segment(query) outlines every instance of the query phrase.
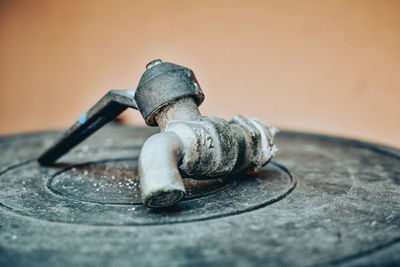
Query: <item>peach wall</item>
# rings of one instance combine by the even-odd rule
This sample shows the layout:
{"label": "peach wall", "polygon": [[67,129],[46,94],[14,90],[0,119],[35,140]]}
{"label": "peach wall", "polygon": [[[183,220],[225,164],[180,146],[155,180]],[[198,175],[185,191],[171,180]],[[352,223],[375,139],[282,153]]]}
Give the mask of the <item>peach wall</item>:
{"label": "peach wall", "polygon": [[[201,107],[203,114],[220,116],[228,119],[235,114],[254,116],[284,128],[347,136],[400,147],[400,1],[148,1],[41,1],[0,0],[0,134],[8,134],[64,128],[69,126],[110,88],[135,88],[147,62],[156,57],[193,68],[206,95],[206,100]],[[134,111],[128,111],[122,117],[132,124],[142,124],[142,118]]]}

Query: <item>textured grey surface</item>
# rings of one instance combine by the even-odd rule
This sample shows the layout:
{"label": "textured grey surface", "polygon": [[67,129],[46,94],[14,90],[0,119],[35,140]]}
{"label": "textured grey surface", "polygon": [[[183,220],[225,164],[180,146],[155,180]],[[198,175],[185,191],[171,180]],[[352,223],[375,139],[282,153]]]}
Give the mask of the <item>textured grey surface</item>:
{"label": "textured grey surface", "polygon": [[162,266],[231,265],[235,266],[296,265],[310,266],[323,265],[364,266],[400,265],[400,151],[346,139],[286,132],[279,133],[276,139],[279,149],[276,159],[259,172],[211,181],[185,180],[190,196],[171,210],[151,211],[141,205],[137,181],[137,158],[140,147],[148,135],[155,133],[153,129],[144,129],[110,126],[100,131],[61,159],[58,165],[51,167],[40,167],[34,159],[55,140],[59,133],[47,133],[0,138],[0,181],[0,266]]}

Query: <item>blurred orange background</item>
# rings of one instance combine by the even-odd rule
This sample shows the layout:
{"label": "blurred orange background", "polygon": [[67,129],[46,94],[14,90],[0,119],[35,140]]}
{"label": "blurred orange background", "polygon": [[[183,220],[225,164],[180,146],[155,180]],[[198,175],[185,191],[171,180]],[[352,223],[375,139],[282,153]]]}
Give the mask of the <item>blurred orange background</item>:
{"label": "blurred orange background", "polygon": [[[135,88],[148,62],[156,58],[186,66],[194,71],[207,97],[201,108],[202,114],[219,116],[228,119],[237,114],[261,119],[282,128],[344,136],[400,147],[400,1],[158,1],[41,1],[0,0],[0,135],[67,128],[111,88]],[[143,120],[137,111],[124,112],[123,119],[131,124],[144,125]]]}

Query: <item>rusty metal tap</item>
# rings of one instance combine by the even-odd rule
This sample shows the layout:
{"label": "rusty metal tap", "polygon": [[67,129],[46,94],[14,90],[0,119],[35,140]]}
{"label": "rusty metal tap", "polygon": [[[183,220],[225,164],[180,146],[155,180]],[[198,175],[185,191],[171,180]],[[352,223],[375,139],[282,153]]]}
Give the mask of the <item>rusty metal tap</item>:
{"label": "rusty metal tap", "polygon": [[211,179],[224,176],[233,172],[241,172],[262,167],[270,161],[277,149],[273,142],[277,129],[253,118],[247,119],[241,116],[235,116],[229,122],[217,117],[202,116],[197,108],[204,101],[204,95],[192,71],[185,67],[159,60],[154,60],[148,64],[136,90],[111,90],[73,125],[56,144],[49,148],[38,160],[43,165],[50,165],[72,148],[102,126],[116,117],[124,110],[129,107],[139,110],[148,126],[159,126],[161,132],[151,136],[144,144],[139,155],[139,175],[142,201],[147,207],[156,208],[173,205],[185,197],[185,190],[182,178],[205,179]]}

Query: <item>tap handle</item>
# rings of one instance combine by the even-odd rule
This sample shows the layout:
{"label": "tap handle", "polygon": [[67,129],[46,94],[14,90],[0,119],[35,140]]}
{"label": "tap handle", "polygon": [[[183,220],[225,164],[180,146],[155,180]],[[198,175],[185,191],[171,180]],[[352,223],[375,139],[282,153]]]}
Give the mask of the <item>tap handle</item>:
{"label": "tap handle", "polygon": [[38,158],[38,162],[42,165],[51,165],[59,158],[100,128],[117,117],[121,113],[128,108],[138,109],[136,102],[134,98],[135,94],[135,90],[110,90],[107,94],[102,97],[97,103],[80,117],[63,135],[56,143],[49,148]]}

